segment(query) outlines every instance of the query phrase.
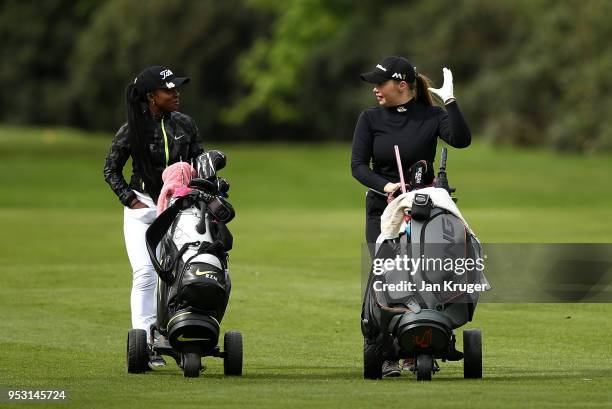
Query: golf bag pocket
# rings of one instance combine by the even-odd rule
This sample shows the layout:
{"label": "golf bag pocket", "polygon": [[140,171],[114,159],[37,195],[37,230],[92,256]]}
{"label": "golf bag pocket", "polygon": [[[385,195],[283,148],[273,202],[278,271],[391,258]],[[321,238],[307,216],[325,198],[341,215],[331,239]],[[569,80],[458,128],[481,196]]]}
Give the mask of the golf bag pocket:
{"label": "golf bag pocket", "polygon": [[229,288],[225,272],[221,267],[216,258],[209,254],[199,254],[190,260],[185,267],[184,273],[181,282],[181,301],[186,305],[199,310],[213,312],[217,310],[227,302],[227,295]]}
{"label": "golf bag pocket", "polygon": [[421,221],[429,219],[433,205],[429,195],[417,193],[414,197],[411,210],[411,216],[413,219]]}
{"label": "golf bag pocket", "polygon": [[232,249],[233,245],[233,236],[227,227],[225,223],[214,220],[209,225],[211,235],[214,241],[220,243],[224,252],[228,252]]}

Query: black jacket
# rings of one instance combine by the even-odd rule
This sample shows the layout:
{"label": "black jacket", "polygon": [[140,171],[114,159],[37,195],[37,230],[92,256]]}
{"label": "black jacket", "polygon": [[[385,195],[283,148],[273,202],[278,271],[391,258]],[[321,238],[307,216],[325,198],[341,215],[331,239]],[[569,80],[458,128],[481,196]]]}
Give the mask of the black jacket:
{"label": "black jacket", "polygon": [[[180,161],[190,162],[203,152],[201,141],[195,121],[190,117],[179,112],[167,113],[163,118],[157,119],[147,115],[147,126],[149,137],[149,149],[155,170],[161,180],[162,173],[167,166]],[[123,177],[123,168],[131,154],[127,123],[124,123],[120,128],[113,139],[110,150],[106,158],[104,169],[104,178],[124,206],[129,206],[136,196],[133,190],[144,192],[145,188],[137,164],[132,163],[132,174],[129,185]],[[166,154],[166,141],[161,127],[162,119],[167,138],[168,154]],[[158,192],[153,196],[157,197]]]}
{"label": "black jacket", "polygon": [[408,171],[411,165],[420,160],[434,161],[438,136],[456,149],[466,147],[471,143],[471,133],[455,101],[446,106],[446,111],[440,107],[420,104],[413,99],[407,103],[396,107],[380,107],[368,109],[361,113],[356,126],[353,139],[351,165],[353,177],[368,187],[381,193],[388,182],[396,183],[400,181],[393,145],[398,145],[402,162],[405,180],[408,180]]}

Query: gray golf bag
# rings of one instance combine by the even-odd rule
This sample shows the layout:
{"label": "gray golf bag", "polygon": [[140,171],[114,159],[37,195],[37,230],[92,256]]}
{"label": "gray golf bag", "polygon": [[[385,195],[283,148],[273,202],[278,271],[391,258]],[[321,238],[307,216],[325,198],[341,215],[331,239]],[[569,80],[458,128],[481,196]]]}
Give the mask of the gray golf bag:
{"label": "gray golf bag", "polygon": [[[414,359],[416,364],[411,368],[419,380],[430,380],[432,374],[439,370],[436,358],[444,361],[464,358],[464,376],[470,378],[482,377],[481,335],[479,330],[464,331],[464,354],[456,351],[453,331],[472,320],[480,293],[473,288],[486,289],[488,285],[484,276],[481,245],[459,216],[436,206],[427,194],[419,194],[416,190],[406,228],[397,238],[380,243],[377,247],[365,290],[361,319],[361,327],[364,338],[364,378],[377,379],[382,376],[381,365],[383,360]],[[437,184],[451,194],[445,176],[446,151],[444,149]],[[385,260],[400,260],[402,268],[397,268],[397,263],[388,264],[386,268],[380,268]]]}

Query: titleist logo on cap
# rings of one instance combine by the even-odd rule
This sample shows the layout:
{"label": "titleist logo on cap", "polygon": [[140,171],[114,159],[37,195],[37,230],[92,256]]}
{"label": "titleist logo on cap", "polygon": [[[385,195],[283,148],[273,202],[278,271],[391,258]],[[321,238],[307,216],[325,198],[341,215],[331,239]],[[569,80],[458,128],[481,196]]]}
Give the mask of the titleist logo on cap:
{"label": "titleist logo on cap", "polygon": [[166,69],[162,71],[161,70],[160,75],[164,81],[167,77],[173,75],[172,71],[168,69]]}

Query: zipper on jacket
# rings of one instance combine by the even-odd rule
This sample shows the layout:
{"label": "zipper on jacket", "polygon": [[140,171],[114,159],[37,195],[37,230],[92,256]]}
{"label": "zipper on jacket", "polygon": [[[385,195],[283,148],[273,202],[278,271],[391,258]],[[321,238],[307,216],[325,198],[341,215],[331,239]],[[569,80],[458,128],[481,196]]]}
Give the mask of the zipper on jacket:
{"label": "zipper on jacket", "polygon": [[161,122],[161,126],[164,138],[165,156],[166,161],[165,162],[165,166],[168,167],[169,157],[168,140],[167,135],[165,130],[164,121],[163,117],[162,116]]}

